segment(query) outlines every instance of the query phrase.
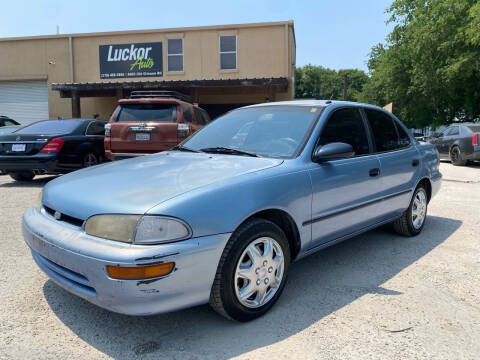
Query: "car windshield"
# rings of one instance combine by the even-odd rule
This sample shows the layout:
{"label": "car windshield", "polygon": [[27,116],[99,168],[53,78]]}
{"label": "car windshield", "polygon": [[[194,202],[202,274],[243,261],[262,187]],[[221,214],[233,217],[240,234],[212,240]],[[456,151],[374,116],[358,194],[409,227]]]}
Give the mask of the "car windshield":
{"label": "car windshield", "polygon": [[122,105],[119,113],[116,119],[117,122],[175,122],[176,120],[177,106],[173,104],[128,104],[126,105]]}
{"label": "car windshield", "polygon": [[[246,108],[233,111],[217,119],[185,141],[182,146],[194,150],[200,150],[211,151],[216,148],[239,150],[266,157],[289,158],[295,156],[306,140],[315,120],[321,111],[323,107],[299,106],[289,106],[275,105]],[[234,155],[239,152],[229,152]]]}
{"label": "car windshield", "polygon": [[73,132],[79,125],[79,121],[73,120],[50,120],[46,121],[42,121],[31,124],[24,127],[16,131],[15,133],[34,134],[64,134]]}

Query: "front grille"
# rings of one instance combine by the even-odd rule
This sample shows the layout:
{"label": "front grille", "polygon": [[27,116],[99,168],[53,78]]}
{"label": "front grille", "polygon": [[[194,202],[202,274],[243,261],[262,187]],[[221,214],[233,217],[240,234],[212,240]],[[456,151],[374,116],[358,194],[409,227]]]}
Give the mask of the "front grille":
{"label": "front grille", "polygon": [[[84,220],[67,215],[62,213],[61,216],[61,218],[57,221],[62,221],[66,222],[75,226],[81,227],[83,224]],[[46,206],[43,206],[46,212],[50,214],[52,216],[54,216],[55,212],[56,211]]]}
{"label": "front grille", "polygon": [[32,255],[38,266],[48,275],[63,285],[73,290],[90,297],[96,297],[97,295],[96,291],[91,285],[88,279],[84,276],[80,274],[69,269],[59,265],[46,258],[35,251],[32,250]]}

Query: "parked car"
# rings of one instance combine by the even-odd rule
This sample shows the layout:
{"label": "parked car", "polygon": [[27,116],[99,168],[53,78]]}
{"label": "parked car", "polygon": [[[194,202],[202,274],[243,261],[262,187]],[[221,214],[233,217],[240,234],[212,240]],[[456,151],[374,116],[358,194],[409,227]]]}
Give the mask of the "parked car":
{"label": "parked car", "polygon": [[28,181],[33,179],[35,175],[46,174],[63,174],[81,168],[95,165],[103,161],[104,157],[103,143],[105,122],[88,119],[70,119],[68,120],[49,120],[36,122],[21,128],[12,133],[0,135],[0,172],[7,173],[15,180]]}
{"label": "parked car", "polygon": [[18,122],[6,116],[1,116],[0,114],[0,127],[11,126],[17,126],[21,124]]}
{"label": "parked car", "polygon": [[0,127],[0,135],[3,135],[12,133],[21,127],[16,125],[14,126],[6,126]]}
{"label": "parked car", "polygon": [[56,283],[67,290],[101,307],[124,314],[147,315],[208,303],[224,317],[247,322],[267,312],[279,297],[284,287],[290,263],[316,251],[384,224],[391,223],[397,232],[406,236],[417,236],[424,228],[428,203],[440,188],[439,155],[433,144],[416,142],[398,118],[378,107],[355,103],[313,100],[271,103],[246,107],[232,111],[216,120],[170,151],[102,165],[78,171],[52,181],[45,186],[37,206],[26,211],[23,218],[24,237],[38,266]]}
{"label": "parked car", "polygon": [[440,154],[441,159],[450,160],[453,165],[460,166],[466,165],[468,161],[480,160],[480,148],[479,144],[480,130],[480,124],[468,123],[462,123],[449,126],[442,132],[429,139],[429,142],[435,145]]}
{"label": "parked car", "polygon": [[171,148],[211,121],[208,113],[194,104],[188,96],[172,91],[136,91],[131,94],[131,99],[121,99],[109,122],[106,127],[105,140],[105,152],[107,157],[112,160],[121,159],[163,151]]}

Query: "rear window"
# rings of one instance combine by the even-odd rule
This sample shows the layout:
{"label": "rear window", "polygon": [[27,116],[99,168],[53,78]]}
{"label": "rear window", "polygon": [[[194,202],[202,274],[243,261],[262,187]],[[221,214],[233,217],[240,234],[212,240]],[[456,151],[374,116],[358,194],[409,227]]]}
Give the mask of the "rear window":
{"label": "rear window", "polygon": [[16,131],[16,133],[21,133],[28,134],[32,133],[37,134],[64,134],[73,132],[81,123],[77,121],[65,120],[51,120],[49,121],[43,121],[31,124]]}
{"label": "rear window", "polygon": [[115,121],[118,122],[176,122],[177,106],[173,104],[130,104],[126,105],[122,105],[119,113]]}

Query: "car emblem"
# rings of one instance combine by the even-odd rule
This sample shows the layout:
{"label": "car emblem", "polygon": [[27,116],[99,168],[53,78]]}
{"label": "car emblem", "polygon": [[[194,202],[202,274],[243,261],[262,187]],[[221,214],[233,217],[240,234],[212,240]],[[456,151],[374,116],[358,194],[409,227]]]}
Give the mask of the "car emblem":
{"label": "car emblem", "polygon": [[20,141],[21,139],[20,135],[19,137],[18,135],[16,138],[16,141]]}
{"label": "car emblem", "polygon": [[138,126],[141,128],[145,128],[146,127],[146,123],[140,123]]}
{"label": "car emblem", "polygon": [[54,217],[56,220],[60,220],[62,215],[60,212],[56,211],[55,210]]}

